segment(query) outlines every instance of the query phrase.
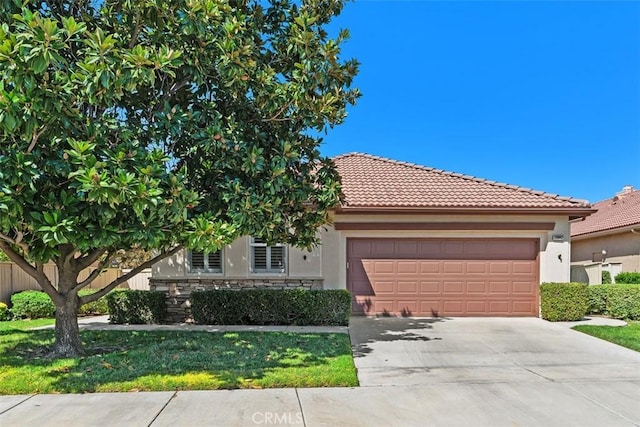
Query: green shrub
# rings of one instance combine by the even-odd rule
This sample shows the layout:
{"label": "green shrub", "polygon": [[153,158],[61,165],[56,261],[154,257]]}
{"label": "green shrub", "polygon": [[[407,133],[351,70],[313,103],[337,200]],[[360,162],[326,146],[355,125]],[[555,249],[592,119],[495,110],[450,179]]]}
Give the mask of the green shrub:
{"label": "green shrub", "polygon": [[621,319],[640,320],[640,285],[635,285],[623,284],[621,285],[611,285],[607,297],[607,313],[610,317]]}
{"label": "green shrub", "polygon": [[349,320],[351,301],[350,293],[345,290],[314,290],[292,289],[281,290],[269,289],[259,290],[218,290],[196,291],[192,292],[190,298],[192,315],[195,322],[199,324],[231,324],[280,325],[347,325]]}
{"label": "green shrub", "polygon": [[602,271],[601,274],[601,284],[610,284],[612,283],[612,279],[611,274],[609,271]]}
{"label": "green shrub", "polygon": [[52,300],[45,292],[41,291],[30,290],[16,293],[11,296],[11,300],[12,306],[11,311],[14,318],[28,318],[32,319],[41,318],[50,318],[54,316],[55,312],[55,306]]}
{"label": "green shrub", "polygon": [[589,314],[607,314],[607,301],[608,293],[610,288],[616,285],[606,285],[593,285],[588,287],[589,306],[588,311]]}
{"label": "green shrub", "polygon": [[615,280],[616,284],[640,284],[640,272],[621,272],[615,276]]}
{"label": "green shrub", "polygon": [[110,293],[105,297],[107,301],[111,324],[145,324],[162,323],[165,319],[167,314],[166,297],[166,293],[159,291],[123,290],[117,290]]}
{"label": "green shrub", "polygon": [[11,312],[6,304],[2,302],[0,302],[0,321],[6,321],[11,320]]}
{"label": "green shrub", "polygon": [[[79,315],[105,315],[109,314],[108,305],[107,301],[105,296],[93,302],[88,303],[83,305],[79,308]],[[80,297],[92,294],[98,290],[88,289],[79,291],[79,295]]]}
{"label": "green shrub", "polygon": [[542,318],[551,321],[573,321],[582,319],[589,309],[588,285],[584,283],[543,283],[540,288]]}

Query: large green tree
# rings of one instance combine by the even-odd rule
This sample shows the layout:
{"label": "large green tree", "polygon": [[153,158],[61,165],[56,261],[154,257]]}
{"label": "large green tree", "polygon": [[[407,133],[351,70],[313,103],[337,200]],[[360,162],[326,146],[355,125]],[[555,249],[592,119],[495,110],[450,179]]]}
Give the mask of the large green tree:
{"label": "large green tree", "polygon": [[[37,281],[56,304],[55,355],[72,356],[83,353],[76,319],[79,306],[99,298],[137,272],[185,247],[211,251],[245,233],[308,248],[316,242],[316,229],[327,221],[327,211],[340,200],[339,178],[331,161],[319,155],[320,134],[344,120],[347,106],[354,103],[360,93],[351,86],[358,67],[357,61],[340,59],[340,45],[347,36],[346,30],[331,38],[324,27],[342,10],[343,0],[103,0],[0,0],[0,249]],[[92,282],[119,252],[133,247],[158,254],[91,296],[78,297],[78,291]],[[57,287],[44,275],[43,264],[53,260],[59,273]],[[97,268],[86,280],[79,280],[79,272],[97,263]]]}

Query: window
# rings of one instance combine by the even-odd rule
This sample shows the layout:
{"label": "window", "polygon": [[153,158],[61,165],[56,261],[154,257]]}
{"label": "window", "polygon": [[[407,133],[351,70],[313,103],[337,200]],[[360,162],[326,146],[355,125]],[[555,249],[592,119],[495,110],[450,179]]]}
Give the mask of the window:
{"label": "window", "polygon": [[255,273],[286,273],[286,247],[280,243],[273,246],[268,246],[262,239],[256,238],[252,238],[251,246],[252,272]]}
{"label": "window", "polygon": [[189,252],[189,272],[208,273],[222,273],[222,255],[220,250],[213,253],[207,253],[199,251],[193,251]]}

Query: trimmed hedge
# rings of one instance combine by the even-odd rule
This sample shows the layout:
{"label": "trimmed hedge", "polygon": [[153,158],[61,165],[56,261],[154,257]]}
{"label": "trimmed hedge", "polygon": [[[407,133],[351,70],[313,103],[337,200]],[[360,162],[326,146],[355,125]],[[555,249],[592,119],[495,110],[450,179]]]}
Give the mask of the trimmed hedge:
{"label": "trimmed hedge", "polygon": [[11,312],[8,307],[4,302],[0,302],[0,321],[6,321],[11,320]]}
{"label": "trimmed hedge", "polygon": [[257,290],[217,290],[195,291],[190,294],[191,310],[195,323],[216,325],[225,324],[229,325],[238,324],[267,325],[348,325],[351,303],[351,294],[346,290],[314,290],[292,289],[279,290],[271,289],[261,289]]}
{"label": "trimmed hedge", "polygon": [[19,319],[28,318],[32,319],[41,318],[50,318],[54,316],[55,312],[55,305],[49,296],[44,291],[28,290],[15,293],[11,297],[11,302],[12,306],[11,310],[13,317]]}
{"label": "trimmed hedge", "polygon": [[616,285],[595,285],[589,286],[588,290],[589,296],[589,303],[588,314],[600,314],[604,315],[608,314],[607,307],[607,300],[609,289],[613,286],[618,286]]}
{"label": "trimmed hedge", "polygon": [[[49,318],[55,316],[55,305],[48,295],[44,291],[31,290],[27,291],[22,291],[15,294],[11,297],[12,305],[11,311],[16,318]],[[96,301],[80,306],[78,313],[80,315],[104,315],[108,314],[108,307],[105,297]],[[87,289],[79,291],[79,296],[84,296],[96,292],[96,290]]]}
{"label": "trimmed hedge", "polygon": [[110,316],[109,322],[113,324],[155,324],[162,323],[165,319],[167,315],[166,296],[166,292],[156,291],[128,290],[116,290],[106,295],[106,299]]}
{"label": "trimmed hedge", "polygon": [[[105,315],[109,314],[107,301],[105,296],[96,301],[92,302],[82,305],[79,309],[79,315],[83,316],[90,315]],[[92,294],[98,290],[88,289],[79,291],[79,295],[80,297]]]}
{"label": "trimmed hedge", "polygon": [[589,313],[606,315],[615,318],[621,319],[640,320],[640,284],[613,284],[611,285],[597,285],[589,286]]}
{"label": "trimmed hedge", "polygon": [[584,283],[544,283],[540,286],[541,306],[541,313],[543,319],[551,321],[572,321],[581,320],[587,312],[589,307],[589,296],[588,285]]}
{"label": "trimmed hedge", "polygon": [[640,272],[621,272],[615,276],[615,283],[618,284],[640,284]]}

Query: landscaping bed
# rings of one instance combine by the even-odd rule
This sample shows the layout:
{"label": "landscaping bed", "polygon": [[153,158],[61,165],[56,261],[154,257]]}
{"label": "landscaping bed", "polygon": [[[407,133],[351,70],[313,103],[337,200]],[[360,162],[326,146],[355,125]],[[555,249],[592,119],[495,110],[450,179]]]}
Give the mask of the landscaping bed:
{"label": "landscaping bed", "polygon": [[0,394],[61,393],[196,390],[250,388],[358,386],[348,334],[295,333],[281,332],[244,332],[220,333],[177,331],[82,331],[81,335],[87,355],[80,358],[51,360],[45,356],[54,339],[53,330],[25,330],[24,322],[0,322]]}

